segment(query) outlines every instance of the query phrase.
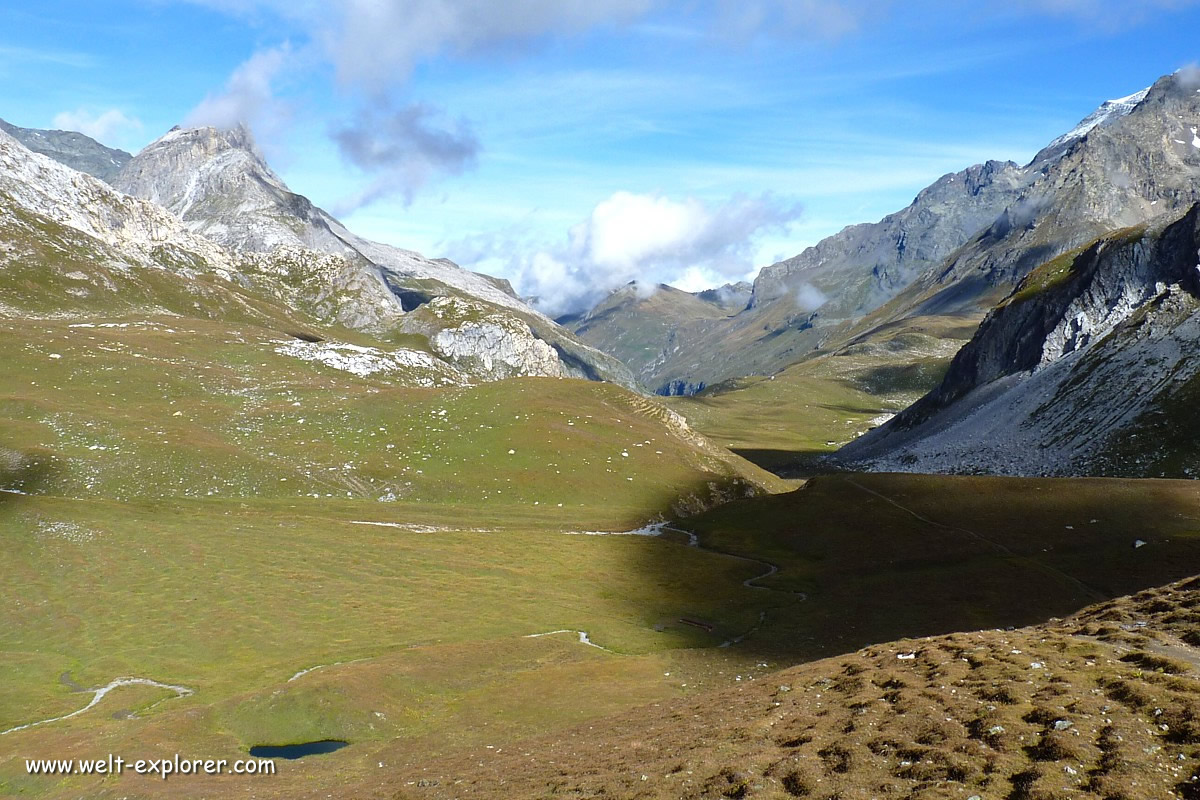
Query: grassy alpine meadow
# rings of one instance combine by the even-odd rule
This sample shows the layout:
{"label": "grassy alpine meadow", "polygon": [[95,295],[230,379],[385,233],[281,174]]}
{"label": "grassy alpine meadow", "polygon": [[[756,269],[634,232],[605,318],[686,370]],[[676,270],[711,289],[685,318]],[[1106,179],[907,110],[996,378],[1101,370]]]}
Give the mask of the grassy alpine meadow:
{"label": "grassy alpine meadow", "polygon": [[[607,384],[527,378],[468,386],[457,375],[413,361],[374,372],[370,358],[399,353],[371,340],[324,330],[325,342],[302,342],[277,326],[164,315],[2,321],[0,534],[7,568],[0,589],[0,794],[35,797],[390,796],[421,785],[424,765],[453,752],[538,759],[536,740],[708,691],[766,680],[779,668],[903,637],[1027,624],[1200,571],[1200,499],[1190,482],[1005,479],[904,475],[820,475],[798,490],[703,438],[658,403]],[[246,758],[251,747],[323,740],[350,742],[336,753],[276,763],[277,775],[172,776],[31,776],[25,759]],[[906,391],[904,377],[867,350],[854,387],[816,375],[832,391],[873,396]],[[846,397],[810,394],[826,412],[774,450],[797,449],[843,429]],[[745,391],[799,385],[789,374]]]}
{"label": "grassy alpine meadow", "polygon": [[1038,623],[1114,597],[1126,595],[1200,573],[1200,488],[1186,480],[1015,478],[905,474],[842,474],[814,477],[799,491],[726,504],[686,521],[704,548],[759,559],[779,568],[757,582],[778,597],[802,591],[804,602],[782,604],[770,611],[752,645],[769,659],[809,660],[899,638]]}
{"label": "grassy alpine meadow", "polygon": [[[759,571],[754,563],[688,546],[686,535],[615,535],[731,497],[781,489],[779,480],[698,437],[664,408],[617,387],[573,380],[521,379],[471,386],[413,368],[363,376],[291,354],[292,337],[268,328],[170,316],[3,321],[0,528],[7,569],[1,592],[0,793],[45,796],[213,791],[210,776],[155,784],[143,777],[28,776],[24,759],[104,756],[240,758],[253,746],[340,738],[355,746],[318,760],[270,783],[283,797],[314,776],[363,780],[382,742],[411,740],[418,753],[481,740],[494,731],[534,733],[695,689],[756,668],[752,655],[712,646],[755,627],[766,598],[744,583]],[[148,681],[116,686],[85,711],[98,689],[124,677]],[[663,563],[671,566],[658,580],[645,579]]]}

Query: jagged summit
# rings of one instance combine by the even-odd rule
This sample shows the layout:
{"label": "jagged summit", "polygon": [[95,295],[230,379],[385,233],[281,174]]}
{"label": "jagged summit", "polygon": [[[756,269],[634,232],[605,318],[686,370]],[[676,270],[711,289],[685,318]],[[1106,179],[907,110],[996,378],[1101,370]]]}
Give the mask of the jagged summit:
{"label": "jagged summit", "polygon": [[179,216],[188,227],[238,251],[269,253],[283,247],[318,251],[360,261],[368,271],[377,267],[419,280],[434,280],[498,305],[540,316],[493,279],[464,270],[448,261],[427,259],[417,253],[364,239],[350,232],[343,224],[302,195],[292,191],[268,165],[246,125],[225,129],[211,127],[173,128],[141,151],[119,174],[113,184],[124,192],[158,203]]}
{"label": "jagged summit", "polygon": [[158,204],[179,216],[189,227],[225,245],[244,251],[269,252],[284,244],[343,255],[351,251],[341,237],[340,225],[302,196],[292,192],[267,164],[247,127],[239,125],[226,130],[213,127],[173,128],[138,153],[112,181],[118,189]]}

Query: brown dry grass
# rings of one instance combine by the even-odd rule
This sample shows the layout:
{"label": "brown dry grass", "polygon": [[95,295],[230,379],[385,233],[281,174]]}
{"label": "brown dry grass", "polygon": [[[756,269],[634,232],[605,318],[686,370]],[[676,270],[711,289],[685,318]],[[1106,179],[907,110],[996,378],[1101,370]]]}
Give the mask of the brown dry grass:
{"label": "brown dry grass", "polygon": [[496,749],[458,754],[394,776],[395,786],[379,788],[380,796],[411,798],[792,798],[851,800],[874,798],[1006,798],[1010,800],[1200,798],[1200,651],[1192,644],[1200,634],[1200,578],[1087,608],[1071,618],[1013,631],[986,631],[895,642],[793,668],[730,690],[650,706],[552,738],[496,743]]}

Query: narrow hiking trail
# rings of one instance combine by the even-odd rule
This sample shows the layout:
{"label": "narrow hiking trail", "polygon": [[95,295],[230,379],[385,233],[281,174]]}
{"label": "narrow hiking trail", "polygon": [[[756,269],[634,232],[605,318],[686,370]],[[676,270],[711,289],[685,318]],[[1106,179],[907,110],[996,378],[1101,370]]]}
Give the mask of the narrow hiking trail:
{"label": "narrow hiking trail", "polygon": [[615,652],[591,641],[586,631],[571,629],[561,629],[558,630],[525,635],[523,638],[540,638],[565,633],[577,634],[579,643],[599,649],[603,651],[616,654]]}

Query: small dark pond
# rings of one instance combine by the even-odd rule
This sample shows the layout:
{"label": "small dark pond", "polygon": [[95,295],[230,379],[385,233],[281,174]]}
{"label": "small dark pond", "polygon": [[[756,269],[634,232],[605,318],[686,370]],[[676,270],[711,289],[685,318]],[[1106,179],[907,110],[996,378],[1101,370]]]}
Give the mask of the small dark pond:
{"label": "small dark pond", "polygon": [[278,746],[266,745],[259,745],[250,748],[249,755],[258,758],[273,758],[296,759],[311,755],[330,753],[347,746],[349,742],[337,740],[323,740],[296,744]]}

